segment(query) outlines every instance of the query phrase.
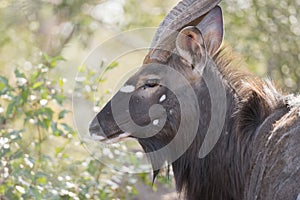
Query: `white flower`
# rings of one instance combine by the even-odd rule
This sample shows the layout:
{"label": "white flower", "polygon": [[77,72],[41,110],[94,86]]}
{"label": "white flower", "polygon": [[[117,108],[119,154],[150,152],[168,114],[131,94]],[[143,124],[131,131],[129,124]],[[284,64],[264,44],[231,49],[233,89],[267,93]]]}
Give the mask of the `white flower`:
{"label": "white flower", "polygon": [[16,188],[16,190],[23,194],[25,193],[25,189],[22,187],[18,185],[14,188]]}
{"label": "white flower", "polygon": [[33,118],[29,119],[29,123],[32,124],[36,124],[37,122],[37,120],[35,119],[31,119]]}
{"label": "white flower", "polygon": [[117,183],[116,183],[110,180],[104,180],[104,182],[105,182],[109,185],[111,186],[112,190],[114,190],[120,187],[119,186]]}
{"label": "white flower", "polygon": [[52,194],[57,195],[58,194],[57,190],[52,189],[52,191],[51,189]]}
{"label": "white flower", "polygon": [[41,72],[44,73],[48,72],[48,68],[47,67],[43,67],[42,69],[41,67]]}
{"label": "white flower", "polygon": [[17,80],[17,84],[18,86],[22,86],[26,84],[27,83],[27,79],[20,77],[15,79]]}
{"label": "white flower", "polygon": [[9,140],[7,139],[9,138],[1,137],[0,140],[0,150],[3,146],[4,149],[6,145],[8,145]]}
{"label": "white flower", "polygon": [[30,183],[27,182],[23,180],[21,176],[18,176],[18,181],[22,184],[28,187],[30,187]]}
{"label": "white flower", "polygon": [[40,186],[37,186],[37,189],[40,191],[44,191],[44,188]]}
{"label": "white flower", "polygon": [[31,168],[33,168],[34,164],[27,158],[24,158],[25,164]]}
{"label": "white flower", "polygon": [[11,135],[10,138],[12,140],[16,139],[18,137],[15,135]]}
{"label": "white flower", "polygon": [[44,106],[48,103],[48,100],[44,99],[41,99],[40,102],[41,105]]}
{"label": "white flower", "polygon": [[4,95],[2,95],[2,99],[9,100],[9,101],[12,100],[12,97],[11,97],[6,94]]}
{"label": "white flower", "polygon": [[4,170],[4,175],[3,173],[4,178],[10,177],[9,176],[9,168],[5,167]]}
{"label": "white flower", "polygon": [[76,185],[73,183],[67,181],[66,183],[66,187],[69,188],[74,188]]}
{"label": "white flower", "polygon": [[38,66],[38,69],[41,69],[43,66],[43,64],[38,64],[37,68]]}
{"label": "white flower", "polygon": [[37,99],[37,96],[35,95],[30,95],[30,100],[33,101]]}

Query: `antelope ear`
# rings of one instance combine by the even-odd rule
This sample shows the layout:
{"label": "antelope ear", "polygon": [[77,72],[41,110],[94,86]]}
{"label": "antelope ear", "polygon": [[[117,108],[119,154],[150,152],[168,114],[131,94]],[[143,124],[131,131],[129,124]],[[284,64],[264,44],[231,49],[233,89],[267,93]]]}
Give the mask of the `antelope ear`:
{"label": "antelope ear", "polygon": [[205,64],[207,54],[213,57],[220,47],[222,43],[223,39],[223,20],[221,7],[217,6],[212,10],[207,14],[206,14],[198,25],[194,26],[189,26],[183,29],[178,35],[176,41],[176,48],[181,57],[182,57],[187,61],[194,67],[199,66],[204,66],[201,64]]}
{"label": "antelope ear", "polygon": [[178,35],[176,41],[176,48],[180,56],[185,59],[188,63],[192,65],[194,68],[198,66],[205,66],[201,64],[205,64],[206,60],[206,53],[204,39],[201,33],[196,27],[191,26],[184,28]]}
{"label": "antelope ear", "polygon": [[222,9],[218,6],[217,6],[209,12],[201,21],[196,27],[199,29],[203,36],[205,42],[206,48],[208,52],[211,57],[215,55],[216,51],[217,52],[221,45],[223,40],[223,35],[224,33]]}

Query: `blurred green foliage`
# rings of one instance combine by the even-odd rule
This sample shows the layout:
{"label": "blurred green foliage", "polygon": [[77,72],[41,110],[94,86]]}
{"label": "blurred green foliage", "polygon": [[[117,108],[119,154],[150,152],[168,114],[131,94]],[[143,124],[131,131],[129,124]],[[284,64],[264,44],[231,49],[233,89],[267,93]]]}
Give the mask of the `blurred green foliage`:
{"label": "blurred green foliage", "polygon": [[226,24],[225,28],[226,32],[225,40],[238,52],[241,53],[250,69],[263,77],[268,75],[272,79],[286,92],[299,92],[300,82],[300,69],[299,65],[300,61],[300,13],[299,11],[300,1],[296,0],[286,0],[282,1],[268,0],[260,1],[256,0],[239,1],[235,0],[222,1]]}
{"label": "blurred green foliage", "polygon": [[0,102],[0,124],[1,128],[0,135],[0,198],[7,199],[17,199],[21,198],[28,199],[96,199],[127,198],[137,193],[134,187],[129,186],[136,182],[136,177],[132,177],[120,174],[115,174],[109,169],[104,170],[104,165],[88,156],[74,154],[67,150],[82,147],[80,143],[75,136],[75,132],[71,126],[67,116],[70,112],[68,108],[69,101],[63,90],[65,80],[60,77],[51,78],[46,75],[58,65],[55,65],[63,60],[62,56],[52,57],[42,54],[41,56],[42,64],[35,66],[29,71],[23,71],[20,67],[15,69],[14,74],[15,81],[8,80],[5,76],[0,76],[1,99]]}
{"label": "blurred green foliage", "polygon": [[[66,79],[57,72],[67,60],[62,56],[70,43],[75,41],[79,43],[79,48],[86,49],[90,48],[93,43],[94,33],[99,30],[103,32],[113,29],[117,31],[140,27],[158,26],[168,10],[178,1],[172,0],[168,1],[150,0],[111,0],[107,1],[85,0],[1,0],[0,5],[0,52],[0,165],[0,198],[7,199],[118,199],[130,199],[139,192],[133,186],[140,179],[148,185],[152,185],[145,173],[138,176],[119,174],[112,171],[99,162],[94,160],[85,152],[72,127],[71,95],[67,92]],[[245,59],[246,66],[255,73],[263,77],[268,75],[286,91],[298,91],[300,84],[300,68],[298,67],[300,58],[300,14],[298,10],[300,4],[300,0],[286,0],[282,1],[268,0],[226,0],[221,3],[224,12],[225,24],[225,41]],[[161,175],[158,179],[161,183],[170,184],[170,180]],[[114,3],[115,9],[109,10],[108,2]],[[91,93],[86,93],[84,98],[89,99],[93,97]],[[103,103],[101,98],[95,105],[100,107]],[[88,72],[87,77],[95,76],[94,72]],[[112,63],[111,68],[117,67],[117,63]],[[92,84],[87,81],[86,85]]]}
{"label": "blurred green foliage", "polygon": [[[81,48],[87,48],[91,41],[95,27],[101,26],[102,22],[95,20],[90,12],[99,2],[95,1],[67,0],[52,0],[40,1],[33,0],[29,1],[0,1],[0,18],[2,22],[0,26],[1,35],[0,42],[1,51],[0,60],[0,117],[0,199],[125,199],[131,199],[133,195],[138,195],[134,185],[139,180],[138,176],[117,173],[91,157],[85,150],[75,134],[72,123],[71,114],[71,92],[67,92],[65,84],[68,80],[61,75],[57,73],[66,60],[61,56],[65,48],[72,39],[78,41]],[[113,63],[107,71],[117,67],[117,63]],[[91,97],[91,93],[85,96],[86,100]],[[87,79],[95,74],[86,74]]]}

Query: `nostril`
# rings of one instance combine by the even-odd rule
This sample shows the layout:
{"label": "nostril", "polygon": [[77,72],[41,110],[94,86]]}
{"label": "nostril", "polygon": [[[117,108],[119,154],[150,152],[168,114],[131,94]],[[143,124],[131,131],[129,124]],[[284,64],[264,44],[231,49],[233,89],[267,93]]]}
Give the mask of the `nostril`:
{"label": "nostril", "polygon": [[94,125],[96,124],[91,124],[89,127],[89,132],[92,133],[96,133],[100,131],[100,126],[98,124]]}
{"label": "nostril", "polygon": [[89,130],[90,134],[94,134],[99,133],[101,128],[100,127],[99,123],[97,122],[99,121],[94,119],[90,124],[89,126]]}
{"label": "nostril", "polygon": [[89,131],[93,133],[100,131],[100,126],[98,125],[94,126],[90,126],[89,128]]}
{"label": "nostril", "polygon": [[101,141],[106,139],[106,137],[105,136],[100,133],[102,133],[101,128],[98,122],[98,120],[94,120],[90,123],[89,128],[89,132],[92,139],[95,140]]}

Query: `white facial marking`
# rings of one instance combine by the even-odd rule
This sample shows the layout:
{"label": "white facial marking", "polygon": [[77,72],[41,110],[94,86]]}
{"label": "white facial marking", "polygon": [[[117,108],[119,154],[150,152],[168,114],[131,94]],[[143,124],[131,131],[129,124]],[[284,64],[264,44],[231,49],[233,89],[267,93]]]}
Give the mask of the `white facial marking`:
{"label": "white facial marking", "polygon": [[118,136],[119,138],[123,138],[127,137],[131,135],[132,134],[126,132],[124,133],[123,133]]}
{"label": "white facial marking", "polygon": [[100,141],[105,139],[105,137],[93,134],[92,136],[91,136],[93,140],[99,140]]}
{"label": "white facial marking", "polygon": [[131,135],[131,134],[126,132],[119,135],[120,136],[110,139],[103,141],[107,144],[111,144],[121,141],[122,139],[127,137]]}
{"label": "white facial marking", "polygon": [[153,125],[157,126],[159,124],[159,120],[157,119],[153,121]]}
{"label": "white facial marking", "polygon": [[136,88],[132,85],[124,85],[124,86],[120,88],[120,92],[126,93],[130,93],[134,91],[135,89]]}
{"label": "white facial marking", "polygon": [[164,95],[162,95],[159,101],[159,102],[163,102],[166,98],[166,97],[165,93]]}

